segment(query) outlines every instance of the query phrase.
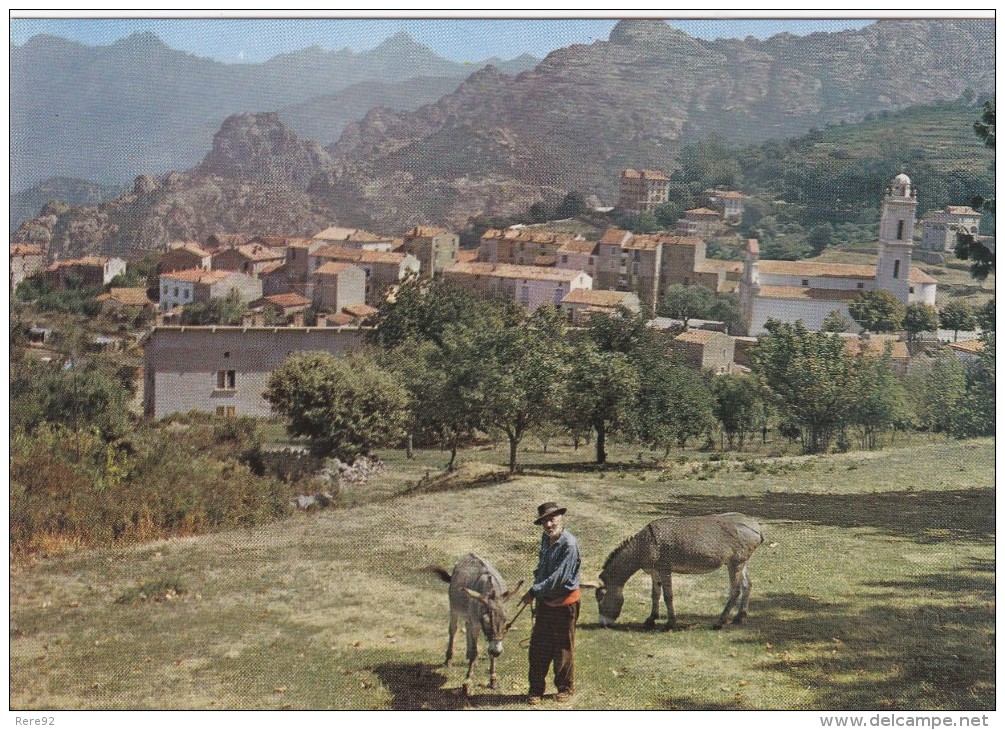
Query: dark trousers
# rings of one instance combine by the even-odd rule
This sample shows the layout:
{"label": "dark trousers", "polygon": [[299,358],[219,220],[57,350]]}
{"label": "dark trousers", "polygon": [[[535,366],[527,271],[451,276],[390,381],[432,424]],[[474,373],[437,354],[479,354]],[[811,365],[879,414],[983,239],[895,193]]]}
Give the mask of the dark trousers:
{"label": "dark trousers", "polygon": [[555,684],[559,692],[571,693],[574,689],[574,653],[575,627],[580,607],[579,601],[567,606],[549,607],[538,601],[529,649],[529,695],[534,696],[544,696],[549,665],[554,663],[554,672]]}

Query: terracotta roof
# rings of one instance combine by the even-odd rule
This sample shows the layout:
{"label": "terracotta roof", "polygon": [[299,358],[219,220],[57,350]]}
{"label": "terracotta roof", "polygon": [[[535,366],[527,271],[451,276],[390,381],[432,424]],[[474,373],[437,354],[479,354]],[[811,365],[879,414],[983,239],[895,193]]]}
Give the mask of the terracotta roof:
{"label": "terracotta roof", "polygon": [[599,307],[605,307],[612,308],[624,303],[626,298],[632,294],[629,292],[624,292],[608,290],[582,289],[574,289],[563,297],[562,302],[568,304],[581,304]]}
{"label": "terracotta roof", "polygon": [[947,206],[945,210],[948,213],[954,215],[966,215],[970,216],[981,215],[970,206]]}
{"label": "terracotta roof", "polygon": [[200,269],[190,269],[161,274],[160,280],[172,280],[192,283],[213,284],[239,272],[225,270],[216,270],[208,271]]}
{"label": "terracotta roof", "polygon": [[725,272],[743,272],[744,262],[714,259],[705,259],[694,267],[695,272],[708,272],[712,273]]}
{"label": "terracotta roof", "polygon": [[265,275],[272,274],[285,268],[286,265],[284,261],[274,262],[275,263],[268,264],[262,268],[259,272],[259,276]]}
{"label": "terracotta roof", "polygon": [[571,281],[583,274],[581,271],[548,267],[527,266],[506,264],[496,264],[484,262],[457,262],[448,269],[446,273],[467,275],[490,276],[501,278],[565,281]]}
{"label": "terracotta roof", "polygon": [[691,329],[682,333],[674,338],[675,341],[702,344],[706,344],[714,337],[723,333],[700,329]]}
{"label": "terracotta roof", "polygon": [[709,217],[714,216],[718,218],[720,214],[718,211],[702,207],[692,209],[685,211],[685,217],[689,215],[697,215],[705,217]]}
{"label": "terracotta roof", "polygon": [[67,259],[55,262],[48,267],[47,271],[55,271],[61,268],[73,266],[89,266],[104,267],[112,259],[108,257],[87,256],[75,259]]}
{"label": "terracotta roof", "polygon": [[718,195],[718,197],[728,199],[742,199],[746,197],[742,194],[738,192],[734,191],[729,191]]}
{"label": "terracotta roof", "polygon": [[622,177],[633,178],[641,178],[657,180],[669,180],[669,178],[664,171],[644,169],[638,171],[634,169],[626,169],[622,171]]}
{"label": "terracotta roof", "polygon": [[465,263],[477,261],[478,254],[478,250],[459,250],[457,262],[465,262]]}
{"label": "terracotta roof", "polygon": [[[762,273],[781,275],[820,276],[869,280],[875,279],[875,266],[867,264],[851,264],[825,263],[806,261],[761,260],[758,265]],[[938,281],[916,267],[910,267],[909,281],[913,283],[936,283]]]}
{"label": "terracotta roof", "polygon": [[312,301],[296,293],[285,293],[262,297],[259,301],[263,301],[271,303],[282,308],[287,308],[301,306],[309,306]]}
{"label": "terracotta roof", "polygon": [[300,237],[278,236],[256,236],[248,241],[251,243],[260,243],[263,245],[274,248],[284,248],[297,243],[309,242],[312,239]]}
{"label": "terracotta roof", "polygon": [[950,347],[955,350],[965,353],[972,354],[979,354],[984,352],[985,346],[983,341],[979,340],[972,340],[968,341],[950,343]]}
{"label": "terracotta roof", "polygon": [[328,261],[317,268],[314,273],[321,275],[337,275],[343,273],[351,268],[356,268],[352,264],[345,262]]}
{"label": "terracotta roof", "polygon": [[344,307],[341,311],[356,318],[365,318],[373,315],[379,312],[377,308],[364,304],[357,304]]}
{"label": "terracotta roof", "polygon": [[444,233],[449,233],[451,232],[447,229],[440,227],[417,225],[404,232],[404,237],[408,238],[423,237],[429,237]]}
{"label": "terracotta roof", "polygon": [[549,256],[539,256],[534,259],[533,265],[538,266],[555,266],[557,262],[555,255]]}
{"label": "terracotta roof", "polygon": [[858,298],[860,290],[854,289],[831,289],[789,286],[780,286],[762,285],[758,296],[765,298],[818,300],[831,301],[852,301]]}
{"label": "terracotta roof", "polygon": [[114,300],[124,305],[146,306],[152,304],[151,300],[147,296],[144,288],[113,288],[108,292],[96,297],[96,301],[101,302]]}
{"label": "terracotta roof", "polygon": [[10,245],[10,255],[15,256],[20,256],[43,255],[42,246],[30,244],[17,243]]}
{"label": "terracotta roof", "polygon": [[622,245],[632,234],[628,231],[612,227],[607,229],[604,233],[599,242],[603,244],[611,244]]}
{"label": "terracotta roof", "polygon": [[356,319],[352,316],[344,313],[335,313],[326,315],[326,320],[329,325],[333,324],[339,326],[353,323]]}
{"label": "terracotta roof", "polygon": [[333,226],[314,235],[312,239],[319,240],[327,240],[350,241],[368,242],[387,241],[391,240],[389,237],[383,236],[361,229]]}
{"label": "terracotta roof", "polygon": [[211,256],[211,252],[197,242],[187,241],[189,242],[178,242],[170,243],[169,246],[168,252],[179,250],[183,250],[194,254],[201,257]]}
{"label": "terracotta roof", "polygon": [[323,247],[314,252],[314,256],[344,261],[367,263],[378,263],[401,264],[405,259],[406,254],[394,252],[383,252],[349,248],[337,246]]}
{"label": "terracotta roof", "polygon": [[557,253],[575,253],[587,255],[593,255],[597,247],[597,241],[579,240],[571,240],[563,243]]}

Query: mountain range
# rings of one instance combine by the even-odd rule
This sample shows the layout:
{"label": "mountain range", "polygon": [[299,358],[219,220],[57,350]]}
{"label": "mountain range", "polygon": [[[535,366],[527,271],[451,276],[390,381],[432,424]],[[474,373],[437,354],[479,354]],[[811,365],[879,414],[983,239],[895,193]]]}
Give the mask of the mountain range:
{"label": "mountain range", "polygon": [[[40,35],[10,49],[11,191],[21,191],[49,177],[69,177],[118,186],[142,173],[158,174],[190,167],[202,158],[222,120],[235,113],[285,110],[290,126],[328,145],[337,139],[346,123],[380,103],[399,109],[412,109],[437,99],[482,65],[491,63],[515,73],[532,67],[540,60],[526,55],[504,62],[494,58],[475,65],[445,60],[401,32],[373,49],[357,53],[350,50],[327,51],[316,46],[277,56],[261,64],[227,64],[169,48],[155,34],[143,31],[106,46],[88,46],[56,36]],[[316,98],[318,113],[307,118],[304,106]],[[326,120],[324,114],[340,101],[346,105]],[[336,94],[353,89],[340,99]]]}
{"label": "mountain range", "polygon": [[[785,34],[768,39],[700,41],[653,19],[618,22],[608,40],[559,49],[531,69],[512,75],[491,64],[474,72],[442,97],[412,109],[379,107],[347,125],[335,142],[322,149],[325,114],[353,95],[352,84],[368,84],[392,96],[405,80],[384,67],[392,48],[371,50],[367,64],[386,75],[364,82],[347,72],[338,91],[314,94],[313,101],[291,102],[291,96],[317,91],[322,71],[338,62],[357,70],[364,54],[311,50],[245,69],[188,57],[186,62],[222,74],[218,66],[261,78],[259,93],[273,99],[278,113],[235,115],[213,133],[203,120],[184,129],[205,131],[202,162],[188,172],[150,179],[123,199],[95,208],[74,208],[45,225],[36,219],[15,234],[19,240],[50,237],[53,247],[70,252],[103,250],[119,252],[181,238],[200,238],[217,231],[305,235],[318,223],[360,226],[392,234],[421,222],[463,226],[471,216],[515,213],[540,200],[554,201],[573,188],[613,204],[619,171],[627,166],[674,170],[680,148],[688,142],[712,138],[733,146],[798,135],[816,127],[861,120],[871,113],[994,91],[994,24],[992,20],[882,20],[861,30],[801,37]],[[439,65],[412,45],[408,72],[422,79],[445,79]],[[189,94],[189,107],[164,113],[194,121],[198,105]],[[175,58],[178,52],[158,47],[146,36],[128,39]],[[227,98],[206,102],[213,110],[236,104],[237,88]],[[224,82],[209,76],[200,79],[203,94]],[[436,81],[426,86],[433,95],[452,83]],[[269,87],[276,78],[288,78],[289,88]],[[77,229],[89,231],[76,240],[65,232]],[[52,142],[53,155],[73,154]],[[162,73],[157,83],[180,85]],[[310,128],[312,140],[295,133]],[[274,210],[277,202],[297,209]],[[283,70],[270,76],[263,67]],[[189,211],[195,200],[205,208]]]}

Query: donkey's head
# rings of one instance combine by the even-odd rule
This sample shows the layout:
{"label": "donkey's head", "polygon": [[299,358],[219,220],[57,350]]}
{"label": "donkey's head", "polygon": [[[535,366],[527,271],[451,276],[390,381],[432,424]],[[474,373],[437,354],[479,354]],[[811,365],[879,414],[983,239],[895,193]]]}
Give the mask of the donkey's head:
{"label": "donkey's head", "polygon": [[501,656],[503,649],[503,639],[508,629],[506,612],[504,604],[514,595],[523,583],[522,579],[515,587],[499,595],[493,589],[483,594],[469,588],[464,589],[465,593],[476,603],[479,622],[488,644],[488,651],[491,656],[496,657]]}
{"label": "donkey's head", "polygon": [[605,577],[602,573],[598,582],[594,584],[599,613],[598,621],[601,626],[613,625],[620,615],[624,602],[623,586],[605,584]]}

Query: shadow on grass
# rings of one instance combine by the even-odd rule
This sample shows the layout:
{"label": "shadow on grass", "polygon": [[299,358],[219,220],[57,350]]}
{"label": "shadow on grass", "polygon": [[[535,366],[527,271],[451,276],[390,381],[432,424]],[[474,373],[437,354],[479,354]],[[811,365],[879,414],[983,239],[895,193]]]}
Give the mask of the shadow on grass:
{"label": "shadow on grass", "polygon": [[840,527],[872,528],[921,543],[993,540],[995,529],[995,489],[971,489],[926,492],[906,491],[848,494],[770,493],[758,496],[736,496],[727,498],[707,495],[679,495],[671,502],[648,502],[650,516],[654,517],[699,515],[730,510],[743,512],[759,519],[798,522]]}
{"label": "shadow on grass", "polygon": [[378,664],[373,671],[392,695],[390,710],[440,710],[487,709],[512,705],[526,700],[526,694],[505,694],[482,687],[476,682],[473,696],[465,696],[460,688],[444,688],[447,678],[441,666],[425,663],[391,663]]}
{"label": "shadow on grass", "polygon": [[[989,561],[975,561],[960,570],[933,573],[901,581],[866,583],[869,587],[891,590],[876,592],[869,590],[851,602],[830,603],[795,594],[769,594],[756,597],[751,606],[751,631],[738,630],[732,640],[757,652],[756,668],[780,672],[804,687],[812,688],[815,697],[811,707],[786,709],[840,710],[849,709],[923,709],[988,710],[995,709],[994,570]],[[733,705],[712,706],[696,704],[686,696],[663,697],[661,704],[666,709],[730,709]],[[919,603],[917,596],[930,598]]]}

